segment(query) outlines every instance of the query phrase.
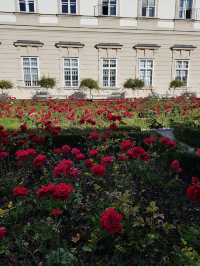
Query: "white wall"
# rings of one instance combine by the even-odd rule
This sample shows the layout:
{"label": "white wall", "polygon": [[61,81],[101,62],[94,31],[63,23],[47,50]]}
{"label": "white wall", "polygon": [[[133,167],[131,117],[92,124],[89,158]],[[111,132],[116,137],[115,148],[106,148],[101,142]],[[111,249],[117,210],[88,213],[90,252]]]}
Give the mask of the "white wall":
{"label": "white wall", "polygon": [[59,1],[57,0],[38,0],[38,11],[42,14],[56,14],[58,13],[59,5]]}
{"label": "white wall", "polygon": [[80,15],[90,16],[94,16],[94,7],[96,7],[96,15],[98,12],[97,13],[98,4],[98,0],[79,0],[80,6]]}
{"label": "white wall", "polygon": [[7,12],[14,12],[16,8],[16,4],[15,0],[0,0],[0,11]]}
{"label": "white wall", "polygon": [[137,17],[137,13],[138,9],[137,4],[138,1],[136,0],[117,0],[119,1],[120,11],[120,16],[123,17]]}
{"label": "white wall", "polygon": [[175,17],[176,4],[176,0],[158,0],[159,3],[158,8],[158,17],[161,19],[174,19]]}

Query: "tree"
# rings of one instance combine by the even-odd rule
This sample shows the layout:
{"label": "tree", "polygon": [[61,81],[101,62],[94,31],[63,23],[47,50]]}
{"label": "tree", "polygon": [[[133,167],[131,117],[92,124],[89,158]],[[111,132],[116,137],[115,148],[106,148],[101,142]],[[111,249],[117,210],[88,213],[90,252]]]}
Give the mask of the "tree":
{"label": "tree", "polygon": [[99,88],[98,82],[92,79],[88,78],[89,79],[84,79],[81,81],[80,88],[86,89],[85,88],[90,90],[90,100],[91,98],[91,94],[92,90],[98,90]]}
{"label": "tree", "polygon": [[185,82],[184,82],[180,80],[174,80],[170,82],[170,89],[173,88],[173,95],[174,93],[177,87],[178,88],[179,88],[185,85]]}

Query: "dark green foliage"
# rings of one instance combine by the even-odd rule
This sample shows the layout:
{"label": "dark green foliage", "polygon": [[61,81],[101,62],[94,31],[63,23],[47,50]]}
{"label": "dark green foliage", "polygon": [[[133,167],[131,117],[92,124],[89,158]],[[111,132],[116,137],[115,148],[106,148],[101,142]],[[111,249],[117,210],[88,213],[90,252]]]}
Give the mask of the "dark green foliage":
{"label": "dark green foliage", "polygon": [[51,88],[55,87],[56,83],[55,79],[48,77],[43,76],[39,82],[39,85],[43,88],[49,88],[53,89]]}
{"label": "dark green foliage", "polygon": [[97,90],[99,89],[99,85],[98,85],[97,81],[96,81],[92,79],[88,78],[89,79],[84,79],[81,81],[80,88],[87,88],[91,90],[93,89],[97,89]]}
{"label": "dark green foliage", "polygon": [[124,88],[127,88],[135,90],[136,89],[140,89],[144,87],[144,82],[142,80],[138,79],[128,79],[124,84]]}
{"label": "dark green foliage", "polygon": [[170,82],[170,88],[171,88],[175,89],[183,86],[186,84],[182,81],[178,80],[174,80]]}
{"label": "dark green foliage", "polygon": [[0,80],[0,89],[2,90],[11,89],[13,86],[11,82],[6,80]]}

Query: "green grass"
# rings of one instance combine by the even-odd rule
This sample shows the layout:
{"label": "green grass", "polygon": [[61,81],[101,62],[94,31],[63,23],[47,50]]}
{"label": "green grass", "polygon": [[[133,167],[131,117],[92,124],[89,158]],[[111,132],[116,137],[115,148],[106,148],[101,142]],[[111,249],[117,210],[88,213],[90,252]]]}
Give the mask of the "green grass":
{"label": "green grass", "polygon": [[18,118],[0,118],[0,125],[1,125],[9,130],[11,130],[19,128],[20,124],[20,122]]}

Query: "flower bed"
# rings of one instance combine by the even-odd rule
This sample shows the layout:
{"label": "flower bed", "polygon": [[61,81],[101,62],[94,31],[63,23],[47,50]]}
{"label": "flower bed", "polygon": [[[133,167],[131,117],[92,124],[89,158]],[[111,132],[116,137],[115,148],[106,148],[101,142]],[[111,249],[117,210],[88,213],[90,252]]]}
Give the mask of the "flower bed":
{"label": "flower bed", "polygon": [[[42,112],[43,120],[37,126],[37,130],[33,131],[35,124],[30,131],[22,116],[19,120],[23,123],[19,129],[12,131],[0,126],[0,265],[25,266],[60,266],[64,265],[85,266],[103,265],[124,266],[137,265],[198,266],[200,262],[200,226],[199,222],[200,208],[200,150],[196,149],[196,154],[185,153],[177,142],[168,138],[155,134],[143,133],[138,129],[131,129],[124,126],[123,106],[118,103],[106,108],[96,124],[92,123],[91,116],[94,111],[90,113],[90,119],[85,117],[83,123],[79,116],[79,130],[68,130],[65,134],[60,125],[53,118],[51,112],[45,119]],[[96,110],[100,113],[100,105]]]}

